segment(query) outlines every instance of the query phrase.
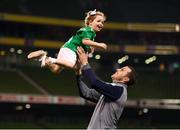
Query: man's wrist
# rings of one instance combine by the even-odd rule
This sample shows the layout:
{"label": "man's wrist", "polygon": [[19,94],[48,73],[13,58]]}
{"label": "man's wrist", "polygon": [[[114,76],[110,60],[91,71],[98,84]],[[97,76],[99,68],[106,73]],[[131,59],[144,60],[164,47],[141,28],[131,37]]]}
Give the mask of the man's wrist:
{"label": "man's wrist", "polygon": [[88,64],[88,62],[84,62],[83,64],[82,62],[82,66],[84,66]]}
{"label": "man's wrist", "polygon": [[91,68],[91,65],[90,67],[89,63],[88,63],[84,65],[82,65],[82,70],[85,70]]}
{"label": "man's wrist", "polygon": [[75,73],[76,76],[80,76],[82,74],[80,73]]}

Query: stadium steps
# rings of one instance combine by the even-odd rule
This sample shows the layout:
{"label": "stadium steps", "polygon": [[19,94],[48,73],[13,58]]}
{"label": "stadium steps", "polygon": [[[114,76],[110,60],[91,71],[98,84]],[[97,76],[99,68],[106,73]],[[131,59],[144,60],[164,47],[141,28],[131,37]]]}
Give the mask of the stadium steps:
{"label": "stadium steps", "polygon": [[37,86],[40,87],[27,76],[20,71],[13,69],[6,69],[2,68],[4,69],[0,69],[0,74],[1,72],[0,79],[1,79],[0,82],[0,93],[8,93],[25,94],[44,94],[42,95],[46,94],[41,90],[39,89],[41,88],[37,88]]}
{"label": "stadium steps", "polygon": [[37,89],[41,92],[46,95],[49,95],[49,92],[47,91],[42,87],[35,82],[29,77],[21,71],[19,70],[15,70],[24,80],[28,82]]}
{"label": "stadium steps", "polygon": [[20,70],[34,81],[41,86],[52,95],[57,95],[74,96],[79,96],[74,73],[72,70],[66,70],[68,69],[63,70],[60,74],[53,74],[49,69],[37,67],[21,67]]}

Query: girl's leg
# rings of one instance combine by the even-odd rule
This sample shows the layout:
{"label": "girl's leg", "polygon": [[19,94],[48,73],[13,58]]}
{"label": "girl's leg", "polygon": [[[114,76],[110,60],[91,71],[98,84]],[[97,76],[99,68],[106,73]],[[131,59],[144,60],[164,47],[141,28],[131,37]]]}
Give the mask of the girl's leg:
{"label": "girl's leg", "polygon": [[77,57],[75,52],[74,52],[68,48],[61,48],[58,54],[58,55],[57,59],[49,57],[49,58],[51,62],[52,63],[57,64],[57,65],[72,69],[73,69],[76,62]]}
{"label": "girl's leg", "polygon": [[61,66],[53,63],[49,60],[49,57],[47,57],[45,61],[46,67],[48,67],[51,71],[52,72],[56,74],[58,74],[65,68]]}
{"label": "girl's leg", "polygon": [[74,63],[64,59],[57,59],[55,63],[57,65],[61,66],[72,69],[74,68]]}
{"label": "girl's leg", "polygon": [[42,50],[37,50],[39,51],[30,52],[32,53],[28,54],[27,58],[30,59],[37,59],[40,63],[41,61],[41,67],[48,67],[52,72],[57,74],[61,72],[63,69],[63,67],[59,65],[51,63],[50,60],[50,59],[55,60],[57,60],[55,58],[51,58],[46,56],[47,54],[48,53]]}

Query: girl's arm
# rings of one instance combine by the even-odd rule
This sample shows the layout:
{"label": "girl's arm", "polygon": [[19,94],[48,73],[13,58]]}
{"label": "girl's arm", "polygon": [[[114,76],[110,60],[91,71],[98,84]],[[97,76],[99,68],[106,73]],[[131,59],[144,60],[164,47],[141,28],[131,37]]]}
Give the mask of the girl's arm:
{"label": "girl's arm", "polygon": [[91,46],[96,48],[100,48],[106,50],[107,49],[107,45],[104,43],[100,43],[87,39],[83,39],[82,43],[85,45]]}

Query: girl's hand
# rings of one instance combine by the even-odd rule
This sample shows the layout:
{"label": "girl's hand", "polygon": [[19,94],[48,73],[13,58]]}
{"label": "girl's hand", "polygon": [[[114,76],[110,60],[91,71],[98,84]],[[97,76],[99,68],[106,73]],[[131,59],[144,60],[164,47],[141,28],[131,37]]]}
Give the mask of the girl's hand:
{"label": "girl's hand", "polygon": [[107,50],[107,45],[104,43],[100,43],[100,47],[105,50]]}
{"label": "girl's hand", "polygon": [[95,47],[90,47],[90,52],[88,53],[88,57],[90,57],[90,59],[93,55],[95,49],[93,48]]}
{"label": "girl's hand", "polygon": [[90,47],[91,51],[90,49],[90,54],[93,54],[95,49],[93,48],[95,47]]}

